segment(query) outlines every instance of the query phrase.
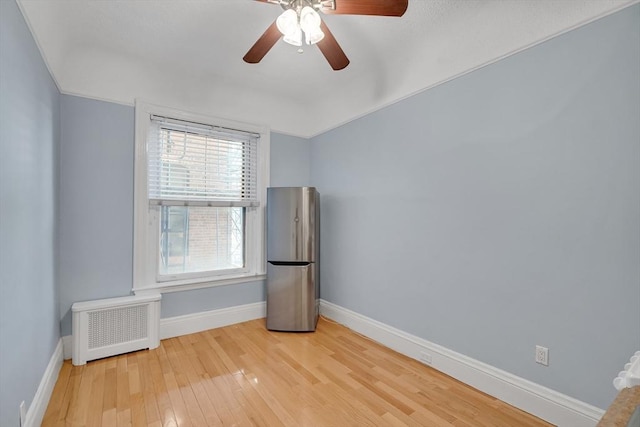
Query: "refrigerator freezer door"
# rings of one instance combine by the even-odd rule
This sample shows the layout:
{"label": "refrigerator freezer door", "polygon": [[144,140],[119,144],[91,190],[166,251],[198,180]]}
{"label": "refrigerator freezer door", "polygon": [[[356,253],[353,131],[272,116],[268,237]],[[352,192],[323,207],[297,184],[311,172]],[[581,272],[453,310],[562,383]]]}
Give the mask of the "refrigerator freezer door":
{"label": "refrigerator freezer door", "polygon": [[315,330],[318,317],[318,292],[315,273],[315,263],[303,263],[296,265],[267,263],[267,329],[279,331],[295,331],[299,332]]}
{"label": "refrigerator freezer door", "polygon": [[281,188],[268,188],[267,193],[267,261],[316,261],[316,215],[317,193],[314,187],[283,187]]}

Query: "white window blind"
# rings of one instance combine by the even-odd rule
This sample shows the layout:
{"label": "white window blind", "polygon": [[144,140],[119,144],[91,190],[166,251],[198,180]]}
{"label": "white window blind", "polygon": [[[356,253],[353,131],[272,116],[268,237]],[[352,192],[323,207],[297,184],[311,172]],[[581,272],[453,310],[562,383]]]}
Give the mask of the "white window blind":
{"label": "white window blind", "polygon": [[147,148],[148,195],[150,203],[156,205],[237,207],[258,206],[258,134],[157,116],[151,116]]}

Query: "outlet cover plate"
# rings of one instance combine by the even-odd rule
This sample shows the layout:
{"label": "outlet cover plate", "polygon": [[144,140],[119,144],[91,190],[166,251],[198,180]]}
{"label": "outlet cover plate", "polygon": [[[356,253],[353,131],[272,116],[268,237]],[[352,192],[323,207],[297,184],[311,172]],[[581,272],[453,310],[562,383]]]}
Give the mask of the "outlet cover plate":
{"label": "outlet cover plate", "polygon": [[426,352],[422,351],[420,353],[420,361],[428,365],[431,365],[432,363],[432,355]]}
{"label": "outlet cover plate", "polygon": [[548,348],[537,345],[536,346],[535,359],[536,363],[543,364],[541,365],[548,366],[549,364],[549,352]]}

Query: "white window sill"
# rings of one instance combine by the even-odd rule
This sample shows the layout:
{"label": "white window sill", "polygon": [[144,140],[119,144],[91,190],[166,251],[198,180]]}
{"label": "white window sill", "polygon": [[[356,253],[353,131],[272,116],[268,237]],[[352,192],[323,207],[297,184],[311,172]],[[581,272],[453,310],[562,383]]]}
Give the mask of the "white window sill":
{"label": "white window sill", "polygon": [[206,281],[190,283],[173,284],[169,282],[161,283],[155,286],[133,288],[132,290],[135,295],[145,295],[161,293],[179,292],[198,289],[237,284],[259,281],[266,279],[266,274],[243,274],[213,281]]}

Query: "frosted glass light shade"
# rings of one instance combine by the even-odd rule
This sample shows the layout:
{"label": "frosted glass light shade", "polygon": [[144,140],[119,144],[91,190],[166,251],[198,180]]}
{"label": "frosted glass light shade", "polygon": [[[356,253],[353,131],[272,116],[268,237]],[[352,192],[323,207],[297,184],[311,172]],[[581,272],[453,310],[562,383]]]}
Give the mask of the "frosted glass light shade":
{"label": "frosted glass light shade", "polygon": [[300,15],[300,26],[305,33],[312,31],[320,26],[321,21],[320,17],[316,11],[312,8],[308,6],[302,8]]}
{"label": "frosted glass light shade", "polygon": [[315,44],[322,40],[324,38],[324,34],[320,28],[321,27],[317,27],[309,31],[305,31],[306,41],[307,44],[312,45],[310,44]]}
{"label": "frosted glass light shade", "polygon": [[295,46],[301,46],[302,44],[302,31],[298,26],[297,29],[291,33],[284,36],[283,39],[285,42]]}
{"label": "frosted glass light shade", "polygon": [[292,9],[288,9],[279,16],[276,21],[276,25],[279,31],[285,36],[290,35],[299,30],[298,17],[296,12]]}

